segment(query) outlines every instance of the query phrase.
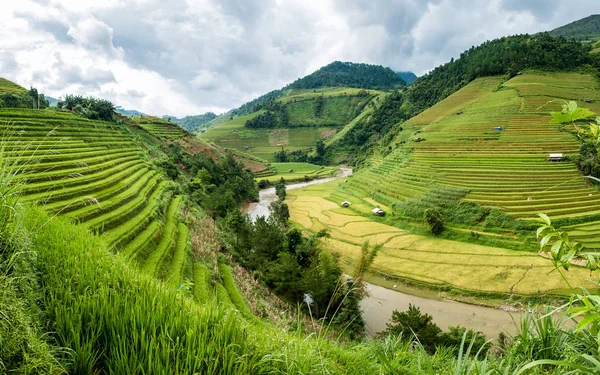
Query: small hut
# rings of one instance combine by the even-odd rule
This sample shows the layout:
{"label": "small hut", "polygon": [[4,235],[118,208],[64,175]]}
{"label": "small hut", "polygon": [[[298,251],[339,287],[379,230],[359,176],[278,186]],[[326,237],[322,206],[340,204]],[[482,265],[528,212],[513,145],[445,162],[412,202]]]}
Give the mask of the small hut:
{"label": "small hut", "polygon": [[415,134],[418,134],[422,132],[423,131],[419,129],[415,131]]}
{"label": "small hut", "polygon": [[594,99],[590,98],[584,98],[584,102],[586,103],[590,103],[594,102]]}
{"label": "small hut", "polygon": [[461,115],[464,113],[462,112],[464,111],[460,110],[456,112],[456,115]]}
{"label": "small hut", "polygon": [[421,142],[425,140],[424,138],[418,137],[413,140],[416,142]]}
{"label": "small hut", "polygon": [[348,201],[343,201],[341,204],[342,207],[348,207],[352,204]]}
{"label": "small hut", "polygon": [[375,216],[384,216],[385,214],[385,212],[381,209],[379,207],[375,207],[372,211]]}
{"label": "small hut", "polygon": [[562,162],[564,159],[563,154],[561,153],[550,153],[546,160],[549,162]]}
{"label": "small hut", "polygon": [[501,131],[504,129],[502,127],[498,126],[494,127],[494,130],[497,131]]}

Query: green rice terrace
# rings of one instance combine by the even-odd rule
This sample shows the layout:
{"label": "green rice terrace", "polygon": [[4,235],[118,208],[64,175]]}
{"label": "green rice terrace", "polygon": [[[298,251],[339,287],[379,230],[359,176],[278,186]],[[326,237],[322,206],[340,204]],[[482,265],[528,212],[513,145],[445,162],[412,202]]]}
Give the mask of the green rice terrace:
{"label": "green rice terrace", "polygon": [[[335,134],[346,130],[347,125],[352,124],[354,119],[372,111],[372,107],[367,105],[379,96],[385,95],[382,91],[351,88],[320,88],[316,89],[297,89],[289,90],[281,97],[276,100],[282,107],[289,119],[285,126],[273,128],[250,128],[246,126],[247,122],[264,113],[265,109],[235,117],[224,123],[215,126],[200,134],[200,138],[224,147],[246,152],[268,161],[275,161],[273,153],[284,150],[292,151],[313,149],[317,140],[324,140],[329,143],[334,139],[340,138]],[[323,101],[319,110],[315,109],[318,101]]]}
{"label": "green rice terrace", "polygon": [[[451,285],[460,289],[509,293],[533,294],[551,290],[561,284],[560,276],[549,278],[542,276],[553,269],[536,253],[538,246],[532,233],[538,213],[545,213],[573,239],[592,249],[600,248],[600,192],[583,177],[571,161],[547,162],[548,154],[578,155],[580,143],[565,125],[550,124],[550,111],[559,111],[565,100],[596,99],[587,107],[599,111],[600,91],[596,80],[588,74],[529,71],[506,81],[501,77],[480,78],[405,123],[385,155],[373,158],[370,167],[360,170],[345,183],[332,183],[291,192],[291,219],[314,232],[328,226],[333,229],[332,247],[352,265],[362,242],[367,239],[384,244],[384,254],[375,261],[374,270],[384,276],[423,282],[432,285]],[[447,229],[443,240],[434,243],[417,235],[408,235],[404,230],[418,234],[427,233],[421,222],[424,210],[433,206],[442,207]],[[585,270],[571,270],[577,286],[584,284],[589,275]],[[385,218],[375,218],[370,210],[380,206],[387,214]],[[503,260],[484,272],[492,257],[501,256]],[[349,208],[340,208],[339,203],[346,200],[352,203]],[[452,240],[471,242],[485,246],[471,244],[455,245]],[[316,201],[316,196],[323,197],[334,205]],[[358,223],[362,223],[360,234],[353,229]],[[448,256],[455,260],[450,262],[440,261]]]}
{"label": "green rice terrace", "polygon": [[[142,142],[127,126],[109,122],[89,120],[69,112],[48,110],[0,109],[3,155],[5,163],[18,165],[19,173],[15,178],[22,183],[21,202],[39,204],[51,215],[60,215],[82,225],[91,232],[98,234],[115,253],[120,253],[144,272],[166,281],[176,289],[186,282],[203,291],[193,294],[208,300],[213,291],[201,271],[203,264],[198,264],[197,255],[191,254],[191,240],[184,216],[186,205],[181,196],[174,191],[172,183],[144,157]],[[140,126],[154,136],[171,140],[184,137],[185,133],[180,127],[142,121]],[[235,289],[229,288],[229,293],[236,293]]]}

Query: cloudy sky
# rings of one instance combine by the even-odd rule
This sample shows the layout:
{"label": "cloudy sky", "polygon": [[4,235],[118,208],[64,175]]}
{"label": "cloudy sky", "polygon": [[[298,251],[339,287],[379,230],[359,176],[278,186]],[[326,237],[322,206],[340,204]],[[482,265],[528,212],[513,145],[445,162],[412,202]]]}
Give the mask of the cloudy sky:
{"label": "cloudy sky", "polygon": [[598,0],[233,0],[0,0],[0,75],[27,87],[32,85],[53,98],[75,93],[106,98],[123,107],[157,115],[168,114],[179,116],[213,111],[218,113],[228,110],[271,90],[278,88],[335,60],[380,64],[396,70],[410,70],[420,75],[458,55],[471,46],[499,36],[548,30],[600,11]]}

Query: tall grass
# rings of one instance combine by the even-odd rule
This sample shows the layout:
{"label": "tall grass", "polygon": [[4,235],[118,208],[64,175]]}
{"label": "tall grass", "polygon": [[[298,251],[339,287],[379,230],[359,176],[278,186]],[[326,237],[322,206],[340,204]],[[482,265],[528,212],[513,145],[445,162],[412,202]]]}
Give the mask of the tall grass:
{"label": "tall grass", "polygon": [[[60,374],[65,372],[58,358],[61,354],[60,350],[51,346],[47,341],[42,328],[44,324],[43,314],[38,305],[41,295],[34,267],[36,260],[36,253],[21,251],[15,244],[15,233],[22,233],[21,228],[12,225],[14,216],[19,212],[19,199],[21,184],[15,178],[21,168],[15,163],[8,162],[5,156],[5,144],[1,142],[0,153],[0,373],[35,374]],[[26,240],[26,236],[20,235],[19,239]]]}

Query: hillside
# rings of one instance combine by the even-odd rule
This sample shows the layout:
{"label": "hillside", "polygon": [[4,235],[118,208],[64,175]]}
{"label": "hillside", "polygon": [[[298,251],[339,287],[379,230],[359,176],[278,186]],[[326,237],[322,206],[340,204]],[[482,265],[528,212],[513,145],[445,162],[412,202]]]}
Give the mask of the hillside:
{"label": "hillside", "polygon": [[586,43],[593,43],[600,40],[600,15],[591,15],[591,16],[581,19],[560,27],[548,32],[551,36],[561,36],[574,39]]}
{"label": "hillside", "polygon": [[[405,122],[390,144],[393,149],[386,157],[372,159],[372,166],[359,171],[348,182],[291,192],[291,219],[307,229],[326,227],[333,228],[331,247],[350,263],[364,240],[370,238],[384,244],[384,256],[377,257],[374,267],[379,275],[441,286],[447,285],[464,290],[517,294],[560,293],[563,285],[560,276],[546,276],[553,266],[536,254],[537,243],[531,235],[537,213],[544,212],[557,224],[572,232],[572,237],[593,249],[599,247],[598,218],[598,189],[588,186],[572,162],[552,163],[545,161],[549,153],[578,154],[579,142],[570,132],[561,131],[561,126],[549,124],[551,111],[557,110],[565,99],[600,98],[600,85],[588,74],[528,71],[507,81],[500,77],[479,78],[427,110]],[[424,212],[430,209],[439,211],[447,228],[439,240],[421,236],[429,231],[423,223]],[[588,274],[585,270],[572,270],[568,275],[574,285],[584,285]],[[370,210],[375,206],[383,207],[388,214],[385,219],[374,219]],[[343,199],[352,202],[350,209],[340,209],[338,205]],[[362,222],[359,234],[350,223]],[[594,111],[600,110],[596,102],[589,104]],[[454,261],[440,263],[449,256]],[[457,240],[476,244],[457,244]],[[501,256],[503,261],[494,261],[496,256]],[[315,194],[326,199],[315,200]]]}
{"label": "hillside", "polygon": [[187,116],[180,118],[175,117],[166,115],[162,117],[168,119],[173,122],[177,124],[189,132],[194,133],[198,133],[201,129],[207,126],[203,126],[218,117],[217,115],[211,112],[207,112],[207,113],[199,115]]}
{"label": "hillside", "polygon": [[275,161],[275,153],[284,150],[291,152],[302,151],[301,159],[288,161],[308,162],[307,150],[314,149],[317,141],[330,139],[364,111],[368,109],[375,98],[384,94],[380,91],[341,87],[343,88],[296,89],[286,89],[284,94],[268,101],[254,103],[254,111],[242,116],[229,115],[230,120],[211,127],[201,134],[200,138],[224,147],[251,154],[268,161]]}
{"label": "hillside", "polygon": [[400,88],[406,85],[402,78],[390,69],[382,66],[357,63],[335,61],[306,76],[295,81],[286,87],[290,89],[312,89],[326,87],[350,87],[383,90],[388,90]]}
{"label": "hillside", "polygon": [[405,82],[408,85],[410,85],[415,82],[418,77],[412,72],[408,71],[409,72],[396,72]]}
{"label": "hillside", "polygon": [[534,35],[519,35],[501,38],[486,42],[461,53],[460,57],[436,68],[427,74],[418,78],[413,84],[398,94],[387,96],[370,117],[366,117],[354,126],[354,131],[350,132],[333,147],[328,150],[333,154],[346,154],[352,164],[360,166],[370,157],[377,147],[384,153],[394,149],[389,143],[397,132],[402,129],[401,123],[421,113],[479,77],[498,75],[514,76],[523,70],[532,68],[570,70],[588,65],[599,67],[600,62],[595,55],[590,55],[590,46],[586,46],[577,41],[565,39],[561,37],[555,38],[546,33]]}

